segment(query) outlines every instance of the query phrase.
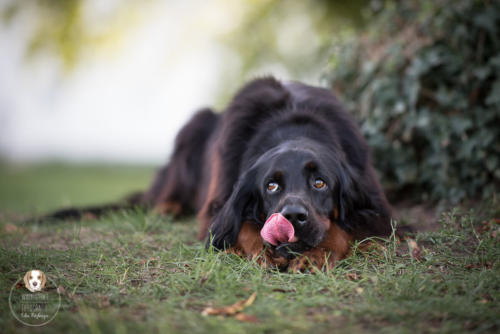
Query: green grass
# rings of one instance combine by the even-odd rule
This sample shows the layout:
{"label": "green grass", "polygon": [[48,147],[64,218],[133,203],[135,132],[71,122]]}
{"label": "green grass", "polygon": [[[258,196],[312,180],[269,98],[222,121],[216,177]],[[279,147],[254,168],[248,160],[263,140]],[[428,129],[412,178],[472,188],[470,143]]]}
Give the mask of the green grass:
{"label": "green grass", "polygon": [[[252,262],[243,260],[233,255],[205,251],[201,242],[195,241],[196,225],[194,218],[174,222],[170,219],[143,212],[120,212],[96,221],[68,222],[46,225],[24,225],[3,217],[0,235],[0,290],[6,302],[11,287],[28,269],[39,268],[64,289],[62,306],[57,316],[50,324],[37,328],[25,327],[12,317],[7,303],[0,303],[0,326],[2,332],[91,333],[262,333],[351,333],[371,331],[387,333],[449,332],[497,332],[500,328],[500,247],[497,232],[500,226],[490,219],[500,217],[498,203],[481,203],[474,211],[463,212],[457,209],[442,216],[438,231],[417,234],[416,239],[421,251],[418,259],[410,254],[406,243],[390,239],[367,251],[357,252],[329,272],[314,274],[292,274],[262,269]],[[148,184],[152,169],[117,168],[47,166],[27,169],[15,183],[6,176],[5,166],[0,171],[0,209],[21,214],[33,208],[52,208],[65,202],[84,204],[113,199]],[[217,307],[229,305],[248,298],[255,291],[257,295],[255,302],[243,310],[254,322],[244,322],[230,316],[202,316],[202,311],[209,306]],[[14,192],[22,204],[8,199]],[[98,195],[88,185],[94,185]],[[37,180],[43,173],[45,180]]]}
{"label": "green grass", "polygon": [[154,173],[154,167],[118,166],[111,165],[99,166],[90,166],[53,164],[35,165],[17,165],[0,164],[0,212],[7,213],[33,213],[56,209],[62,206],[77,205],[86,205],[113,201],[134,191],[145,189],[152,180]]}

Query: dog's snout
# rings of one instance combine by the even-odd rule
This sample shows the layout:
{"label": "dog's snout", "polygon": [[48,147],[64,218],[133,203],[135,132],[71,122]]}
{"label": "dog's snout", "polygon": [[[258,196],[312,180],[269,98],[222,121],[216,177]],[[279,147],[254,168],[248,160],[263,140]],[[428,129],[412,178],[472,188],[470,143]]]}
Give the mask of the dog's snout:
{"label": "dog's snout", "polygon": [[281,214],[293,224],[296,225],[303,225],[307,222],[308,218],[308,211],[304,206],[295,204],[293,205],[285,205],[281,211]]}
{"label": "dog's snout", "polygon": [[38,283],[35,281],[31,284],[33,284],[33,286],[37,286]]}

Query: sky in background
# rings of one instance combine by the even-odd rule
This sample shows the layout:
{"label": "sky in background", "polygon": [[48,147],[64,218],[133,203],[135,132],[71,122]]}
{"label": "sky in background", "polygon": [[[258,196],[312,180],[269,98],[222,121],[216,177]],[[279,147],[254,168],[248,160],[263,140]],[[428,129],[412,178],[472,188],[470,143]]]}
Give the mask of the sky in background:
{"label": "sky in background", "polygon": [[[177,131],[195,110],[214,103],[220,78],[224,72],[237,67],[237,57],[218,42],[218,37],[228,31],[236,24],[241,8],[226,1],[155,1],[134,9],[132,24],[116,38],[116,42],[99,49],[90,49],[73,70],[64,73],[60,60],[54,54],[44,53],[27,62],[25,55],[28,40],[33,30],[37,11],[25,11],[9,25],[2,25],[0,32],[0,147],[0,156],[15,161],[66,160],[80,162],[99,161],[145,163],[160,163],[166,160]],[[96,1],[87,2],[86,9],[90,21],[112,10],[116,1]],[[96,19],[96,30],[100,22]]]}

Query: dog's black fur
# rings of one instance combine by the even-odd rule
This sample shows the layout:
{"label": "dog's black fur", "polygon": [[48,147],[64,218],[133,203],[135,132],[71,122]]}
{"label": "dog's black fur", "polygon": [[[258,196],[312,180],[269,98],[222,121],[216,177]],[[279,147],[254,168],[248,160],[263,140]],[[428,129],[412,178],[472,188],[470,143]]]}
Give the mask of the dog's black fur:
{"label": "dog's black fur", "polygon": [[[282,212],[294,225],[299,241],[286,247],[297,253],[315,247],[325,239],[329,224],[333,222],[355,239],[368,237],[389,235],[391,210],[373,169],[368,147],[355,122],[329,90],[296,83],[282,83],[271,77],[251,81],[238,92],[226,110],[219,115],[208,109],[198,112],[178,134],[173,154],[168,165],[161,169],[151,187],[136,203],[156,207],[158,211],[180,215],[196,211],[200,220],[200,238],[210,237],[209,243],[219,250],[235,245],[243,222],[254,224],[260,229],[271,213]],[[270,182],[279,186],[276,191],[268,190]],[[316,189],[315,184],[324,186]]]}

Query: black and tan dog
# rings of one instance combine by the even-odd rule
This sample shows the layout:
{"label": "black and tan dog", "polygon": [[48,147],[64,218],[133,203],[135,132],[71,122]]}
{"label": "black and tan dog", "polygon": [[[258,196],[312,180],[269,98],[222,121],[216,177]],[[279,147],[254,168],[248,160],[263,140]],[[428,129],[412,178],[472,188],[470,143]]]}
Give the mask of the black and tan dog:
{"label": "black and tan dog", "polygon": [[[282,83],[272,78],[263,78],[252,81],[240,90],[223,113],[217,114],[208,109],[199,111],[177,135],[174,151],[168,164],[159,171],[150,189],[132,202],[150,206],[159,212],[179,216],[197,211],[200,225],[199,238],[218,249],[227,249],[248,257],[259,257],[261,264],[302,269],[306,264],[306,258],[313,264],[320,267],[326,264],[330,266],[348,254],[353,241],[372,236],[388,236],[391,232],[391,210],[375,174],[368,147],[355,122],[343,109],[331,91],[294,82]],[[266,241],[260,233],[270,215],[280,213],[293,227],[294,238],[274,245]],[[55,213],[62,217],[83,215],[86,210],[74,211],[70,210]],[[88,208],[87,213],[99,214],[102,208]]]}

